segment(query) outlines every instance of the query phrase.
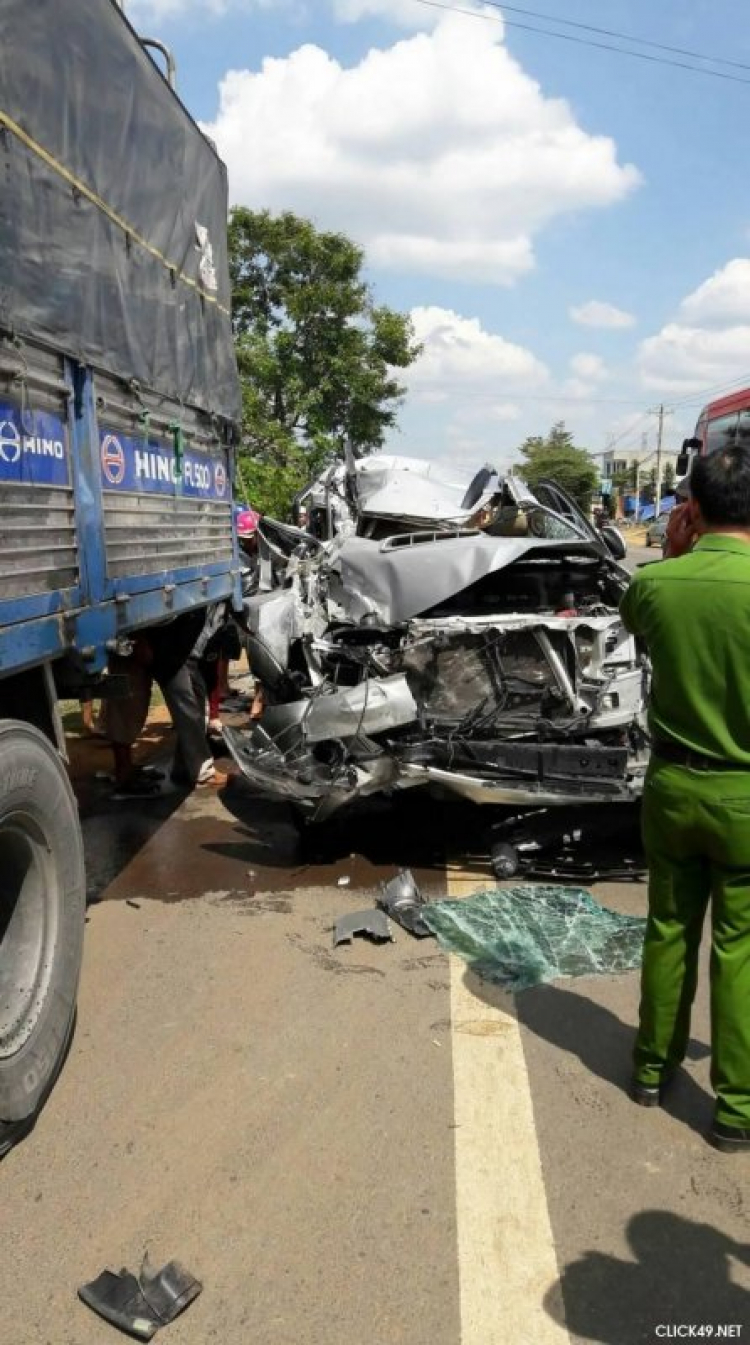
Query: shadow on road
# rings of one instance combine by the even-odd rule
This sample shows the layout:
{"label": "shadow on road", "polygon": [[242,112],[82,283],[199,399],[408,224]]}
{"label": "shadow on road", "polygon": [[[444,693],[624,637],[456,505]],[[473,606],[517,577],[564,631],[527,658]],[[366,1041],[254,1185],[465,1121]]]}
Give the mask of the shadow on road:
{"label": "shadow on road", "polygon": [[[606,1082],[627,1091],[630,1083],[635,1026],[625,1023],[609,1010],[582,993],[555,985],[544,985],[520,995],[517,1000],[518,1019],[523,1026],[558,1048],[577,1056],[586,1069]],[[679,1071],[664,1099],[664,1111],[690,1129],[703,1134],[709,1121],[710,1103],[704,1090],[685,1071]],[[688,1053],[690,1058],[697,1059],[708,1054],[708,1047],[691,1040]]]}
{"label": "shadow on road", "polygon": [[[628,1092],[631,1078],[635,1025],[624,1022],[613,1013],[581,992],[548,983],[523,992],[515,997],[516,1013],[521,1026],[555,1047],[578,1058],[587,1071],[624,1092]],[[698,1134],[704,1135],[710,1118],[711,1102],[705,1091],[685,1071],[679,1071],[665,1097],[663,1109],[670,1116]],[[505,991],[479,978],[469,966],[464,977],[472,995],[497,1008]],[[692,1039],[688,1047],[688,1059],[698,1060],[709,1055],[709,1047]]]}
{"label": "shadow on road", "polygon": [[266,867],[313,866],[334,864],[355,854],[377,867],[394,866],[444,870],[448,854],[460,854],[462,869],[487,874],[488,850],[488,817],[480,810],[451,802],[443,804],[422,791],[402,794],[391,799],[379,796],[362,802],[317,825],[304,822],[291,807],[262,799],[241,786],[222,793],[222,802],[242,826],[240,840],[211,842],[205,847],[217,854]]}
{"label": "shadow on road", "polygon": [[737,1241],[708,1224],[693,1222],[666,1210],[645,1210],[632,1217],[627,1226],[627,1238],[634,1259],[625,1261],[593,1250],[567,1266],[544,1300],[547,1313],[578,1337],[608,1345],[655,1345],[667,1332],[656,1333],[657,1326],[712,1325],[714,1337],[718,1325],[740,1325],[740,1332],[732,1333],[741,1339],[750,1320],[750,1294],[731,1278],[732,1260],[750,1266],[750,1246]]}

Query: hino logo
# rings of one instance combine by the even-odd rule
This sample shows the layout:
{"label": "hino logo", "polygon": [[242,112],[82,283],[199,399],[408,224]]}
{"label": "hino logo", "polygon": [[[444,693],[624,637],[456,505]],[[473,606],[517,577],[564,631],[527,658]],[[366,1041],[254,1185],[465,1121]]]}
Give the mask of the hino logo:
{"label": "hino logo", "polygon": [[7,463],[13,464],[18,461],[21,455],[21,442],[19,433],[12,421],[4,420],[0,425],[0,457]]}
{"label": "hino logo", "polygon": [[0,422],[0,459],[10,465],[17,464],[23,453],[63,460],[65,456],[64,442],[58,439],[44,438],[40,436],[22,436],[13,421],[6,419]]}

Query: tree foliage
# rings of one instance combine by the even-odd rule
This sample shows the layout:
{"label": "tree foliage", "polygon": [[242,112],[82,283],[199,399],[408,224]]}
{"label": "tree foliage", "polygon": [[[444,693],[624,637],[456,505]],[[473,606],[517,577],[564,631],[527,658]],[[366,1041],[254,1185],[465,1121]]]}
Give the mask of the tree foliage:
{"label": "tree foliage", "polygon": [[584,509],[588,509],[591,503],[592,494],[598,482],[598,474],[596,464],[587,451],[574,445],[572,436],[566,429],[563,421],[554,424],[546,436],[529,436],[519,448],[525,460],[520,469],[521,474],[532,489],[544,477],[552,478],[575,498]]}
{"label": "tree foliage", "polygon": [[318,231],[312,223],[289,212],[277,216],[238,207],[230,213],[229,250],[235,340],[243,394],[243,442],[240,471],[254,507],[284,514],[294,493],[327,462],[339,457],[347,440],[361,453],[381,446],[388,430],[394,423],[405,391],[393,371],[407,367],[419,353],[409,317],[375,303],[362,275],[363,251],[343,234]]}

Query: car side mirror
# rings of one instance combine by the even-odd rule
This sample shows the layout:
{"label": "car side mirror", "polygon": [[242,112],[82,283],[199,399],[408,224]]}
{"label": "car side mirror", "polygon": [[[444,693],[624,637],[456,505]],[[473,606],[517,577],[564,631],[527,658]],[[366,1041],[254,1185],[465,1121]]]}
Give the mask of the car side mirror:
{"label": "car side mirror", "polygon": [[611,525],[608,525],[601,528],[600,535],[613,559],[617,561],[621,561],[625,559],[627,552],[627,546],[624,538],[617,528]]}
{"label": "car side mirror", "polygon": [[696,437],[692,437],[684,440],[682,444],[681,451],[676,462],[676,469],[677,475],[682,477],[688,473],[692,455],[696,453],[700,453],[703,447],[702,439]]}

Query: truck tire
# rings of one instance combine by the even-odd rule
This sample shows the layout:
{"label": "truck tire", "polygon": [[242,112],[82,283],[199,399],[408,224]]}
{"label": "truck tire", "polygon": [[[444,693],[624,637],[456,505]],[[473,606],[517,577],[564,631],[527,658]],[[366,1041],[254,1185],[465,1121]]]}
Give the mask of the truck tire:
{"label": "truck tire", "polygon": [[52,1086],[64,1059],[73,1024],[81,960],[85,911],[85,882],[82,840],[76,803],[64,766],[50,741],[37,729],[20,721],[0,720],[0,1157],[31,1124]]}

